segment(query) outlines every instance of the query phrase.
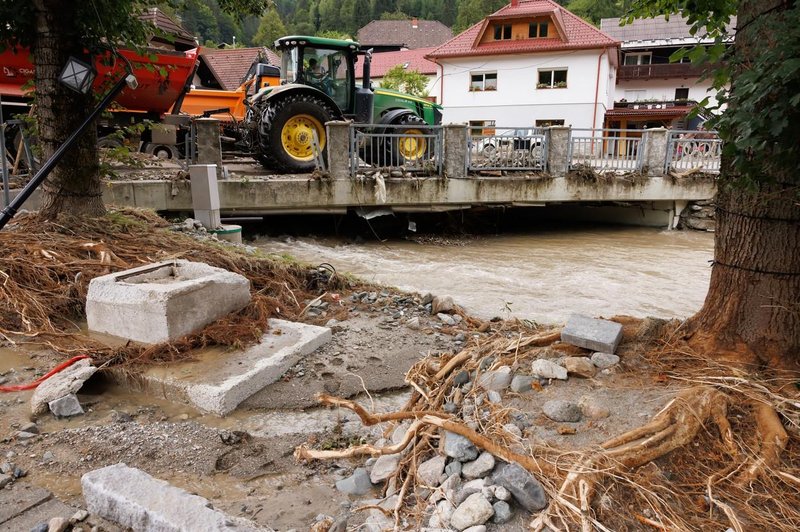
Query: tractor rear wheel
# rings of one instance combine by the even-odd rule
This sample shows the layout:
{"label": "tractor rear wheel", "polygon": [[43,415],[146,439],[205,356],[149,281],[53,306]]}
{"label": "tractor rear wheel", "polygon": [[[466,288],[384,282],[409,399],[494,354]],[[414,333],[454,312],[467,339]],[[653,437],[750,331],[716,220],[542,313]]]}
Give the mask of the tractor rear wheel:
{"label": "tractor rear wheel", "polygon": [[425,157],[428,151],[428,139],[423,137],[424,133],[424,129],[427,125],[425,121],[415,114],[408,113],[403,115],[393,122],[394,125],[407,126],[403,128],[392,128],[387,132],[397,135],[414,135],[412,136],[404,136],[392,137],[388,139],[385,145],[387,152],[386,160],[391,161],[392,164],[401,166],[418,162]]}
{"label": "tractor rear wheel", "polygon": [[258,125],[259,151],[258,159],[262,164],[278,171],[295,172],[307,172],[315,169],[315,135],[320,150],[324,157],[327,143],[325,124],[334,117],[334,112],[323,100],[307,94],[297,94],[269,102],[261,113]]}

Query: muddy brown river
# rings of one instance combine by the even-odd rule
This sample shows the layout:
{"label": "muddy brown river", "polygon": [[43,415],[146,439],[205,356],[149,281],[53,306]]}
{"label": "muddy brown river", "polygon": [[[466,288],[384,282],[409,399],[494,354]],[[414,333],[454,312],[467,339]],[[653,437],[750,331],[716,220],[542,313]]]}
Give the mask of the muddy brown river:
{"label": "muddy brown river", "polygon": [[258,239],[257,246],[270,253],[289,254],[302,261],[314,264],[328,262],[341,272],[349,272],[367,280],[416,292],[450,295],[470,313],[486,318],[510,315],[543,323],[563,322],[570,313],[577,312],[595,316],[629,315],[686,318],[700,308],[708,288],[713,254],[713,234],[706,233],[623,227],[572,228],[542,230],[515,235],[483,236],[462,241],[464,245],[422,244],[406,240],[378,241],[354,244],[328,238]]}

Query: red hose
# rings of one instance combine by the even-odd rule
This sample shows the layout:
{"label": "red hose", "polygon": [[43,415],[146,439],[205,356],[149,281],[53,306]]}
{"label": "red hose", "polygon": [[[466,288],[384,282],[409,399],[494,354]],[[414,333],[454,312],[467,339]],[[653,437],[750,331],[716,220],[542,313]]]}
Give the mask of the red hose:
{"label": "red hose", "polygon": [[43,376],[29,384],[6,386],[0,386],[0,392],[13,392],[34,389],[45,380],[58,373],[82,359],[89,359],[90,357],[86,355],[81,355],[64,362]]}

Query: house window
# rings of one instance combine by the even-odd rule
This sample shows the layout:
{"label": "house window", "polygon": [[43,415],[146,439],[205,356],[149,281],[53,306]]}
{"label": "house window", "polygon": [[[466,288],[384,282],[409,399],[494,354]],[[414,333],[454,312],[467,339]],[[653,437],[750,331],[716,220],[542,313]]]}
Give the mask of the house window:
{"label": "house window", "polygon": [[674,98],[676,101],[681,100],[688,100],[689,96],[689,89],[687,88],[676,88],[675,93],[675,98]]}
{"label": "house window", "polygon": [[539,77],[538,79],[537,88],[567,88],[567,69],[563,69],[540,69],[538,72]]}
{"label": "house window", "polygon": [[548,24],[545,22],[541,23],[529,23],[529,38],[544,38],[548,36]]}
{"label": "house window", "polygon": [[484,120],[482,121],[469,121],[470,135],[474,137],[486,136],[490,136],[495,134],[496,120]]}
{"label": "house window", "polygon": [[562,126],[565,124],[565,120],[561,119],[543,119],[534,121],[537,128],[542,127],[558,126]]}
{"label": "house window", "polygon": [[497,90],[497,72],[488,72],[484,73],[471,73],[470,91],[493,91]]}
{"label": "house window", "polygon": [[643,65],[647,65],[651,64],[652,56],[652,52],[644,52],[640,53],[629,53],[625,54],[624,65],[630,66]]}
{"label": "house window", "polygon": [[624,95],[625,100],[630,102],[631,101],[636,101],[645,100],[647,97],[647,90],[625,90]]}
{"label": "house window", "polygon": [[508,24],[509,25],[494,25],[494,40],[507,40],[511,39],[512,35],[512,25]]}

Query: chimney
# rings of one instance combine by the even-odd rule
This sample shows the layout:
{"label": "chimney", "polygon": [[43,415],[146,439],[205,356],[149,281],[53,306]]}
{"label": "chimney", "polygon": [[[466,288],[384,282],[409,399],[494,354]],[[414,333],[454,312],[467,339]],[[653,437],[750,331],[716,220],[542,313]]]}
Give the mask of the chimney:
{"label": "chimney", "polygon": [[412,28],[417,29],[419,26],[419,22],[417,17],[413,17],[415,18],[412,18]]}
{"label": "chimney", "polygon": [[517,7],[519,4],[519,0],[511,0],[511,7]]}

